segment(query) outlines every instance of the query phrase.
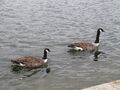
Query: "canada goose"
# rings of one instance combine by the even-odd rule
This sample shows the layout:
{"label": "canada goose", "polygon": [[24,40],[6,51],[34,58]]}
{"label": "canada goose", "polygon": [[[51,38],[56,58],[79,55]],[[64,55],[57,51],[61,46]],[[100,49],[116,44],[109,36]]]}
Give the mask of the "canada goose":
{"label": "canada goose", "polygon": [[94,51],[96,48],[97,47],[99,46],[99,42],[100,32],[104,32],[105,31],[101,28],[100,27],[97,31],[96,39],[94,43],[87,42],[83,42],[73,43],[67,46],[75,50],[86,51]]}
{"label": "canada goose", "polygon": [[19,66],[27,68],[38,68],[47,63],[48,61],[47,56],[47,52],[49,52],[51,51],[47,48],[44,49],[44,54],[42,58],[38,57],[28,56],[21,57],[14,60],[11,60],[11,62]]}

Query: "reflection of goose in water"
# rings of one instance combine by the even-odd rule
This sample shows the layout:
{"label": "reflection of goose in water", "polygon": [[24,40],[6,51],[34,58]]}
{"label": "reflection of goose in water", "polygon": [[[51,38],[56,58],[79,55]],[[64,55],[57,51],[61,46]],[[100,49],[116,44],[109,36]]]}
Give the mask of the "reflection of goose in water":
{"label": "reflection of goose in water", "polygon": [[94,52],[87,52],[89,51],[80,52],[73,49],[70,49],[67,51],[70,55],[74,56],[87,57],[94,54],[97,49],[98,50],[98,49],[97,47],[96,50]]}
{"label": "reflection of goose in water", "polygon": [[[11,71],[15,74],[24,74],[23,77],[22,77],[17,80],[21,79],[25,79],[24,78],[30,77],[38,73],[39,72],[40,72],[44,75],[41,76],[44,77],[48,74],[49,74],[51,70],[48,66],[49,65],[44,66],[44,68],[30,69],[26,68],[16,65],[11,65]],[[30,74],[25,74],[28,73]]]}
{"label": "reflection of goose in water", "polygon": [[86,51],[82,52],[76,51],[72,49],[71,48],[68,52],[69,54],[76,57],[76,55],[78,59],[78,57],[83,59],[84,58],[90,58],[88,57],[92,55],[93,56],[94,54],[94,59],[92,60],[97,61],[98,61],[99,55],[102,55],[102,57],[106,58],[106,53],[102,52],[104,51],[99,51],[97,48],[94,52],[90,52]]}
{"label": "reflection of goose in water", "polygon": [[104,52],[100,51],[95,51],[94,56],[94,61],[98,61],[98,56],[101,54],[106,54]]}
{"label": "reflection of goose in water", "polygon": [[82,51],[92,51],[97,50],[95,49],[99,46],[99,42],[100,32],[104,32],[105,31],[101,28],[100,27],[97,31],[96,39],[95,42],[92,43],[88,42],[81,42],[73,43],[67,46],[75,50]]}

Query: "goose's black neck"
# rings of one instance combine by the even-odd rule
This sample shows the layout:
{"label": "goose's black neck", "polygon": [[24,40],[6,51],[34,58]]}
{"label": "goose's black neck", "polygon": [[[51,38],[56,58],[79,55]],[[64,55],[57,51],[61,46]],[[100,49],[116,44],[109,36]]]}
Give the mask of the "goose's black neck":
{"label": "goose's black neck", "polygon": [[43,59],[47,59],[47,51],[44,50],[44,52]]}
{"label": "goose's black neck", "polygon": [[99,43],[100,31],[99,29],[97,32],[95,43]]}

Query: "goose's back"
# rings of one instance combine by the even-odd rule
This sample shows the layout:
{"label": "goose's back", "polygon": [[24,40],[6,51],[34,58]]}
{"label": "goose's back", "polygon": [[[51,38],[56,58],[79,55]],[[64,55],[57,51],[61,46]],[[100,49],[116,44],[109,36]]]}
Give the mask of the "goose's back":
{"label": "goose's back", "polygon": [[68,46],[73,48],[78,47],[79,47],[83,49],[85,51],[92,51],[96,49],[96,47],[93,43],[85,42],[77,42],[79,43],[74,43]]}
{"label": "goose's back", "polygon": [[43,58],[30,56],[24,56],[26,57],[21,57],[16,59],[15,61],[19,63],[21,63],[25,65],[25,67],[39,67],[40,66],[44,63],[42,59]]}

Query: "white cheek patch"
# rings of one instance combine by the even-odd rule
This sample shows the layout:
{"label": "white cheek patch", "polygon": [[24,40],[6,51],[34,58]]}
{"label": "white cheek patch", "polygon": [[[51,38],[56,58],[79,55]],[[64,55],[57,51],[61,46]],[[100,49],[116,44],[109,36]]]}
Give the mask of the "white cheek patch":
{"label": "white cheek patch", "polygon": [[100,32],[102,32],[104,31],[100,29]]}
{"label": "white cheek patch", "polygon": [[47,49],[46,52],[49,52]]}

